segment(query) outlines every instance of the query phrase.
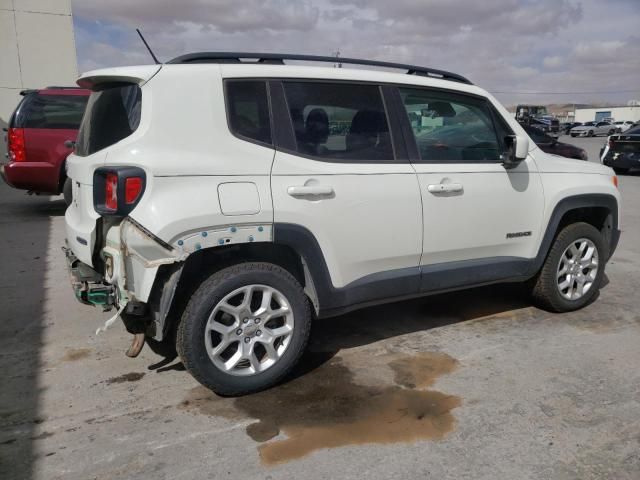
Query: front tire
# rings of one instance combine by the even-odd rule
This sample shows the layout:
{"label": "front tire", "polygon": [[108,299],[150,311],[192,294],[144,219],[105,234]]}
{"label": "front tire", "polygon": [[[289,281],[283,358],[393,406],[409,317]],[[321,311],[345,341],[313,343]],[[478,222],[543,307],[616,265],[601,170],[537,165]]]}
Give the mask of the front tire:
{"label": "front tire", "polygon": [[589,137],[594,137],[594,131],[589,131],[588,134]]}
{"label": "front tire", "polygon": [[592,301],[598,293],[602,281],[607,250],[601,234],[596,228],[589,224],[580,222],[569,225],[558,234],[541,269],[535,283],[532,294],[535,303],[544,309],[555,312],[566,312],[580,309]]}
{"label": "front tire", "polygon": [[256,392],[270,387],[281,381],[298,362],[307,345],[312,318],[309,302],[300,284],[290,273],[278,266],[267,263],[242,263],[219,271],[209,277],[192,296],[184,312],[177,334],[177,350],[187,370],[204,386],[221,395],[234,396]]}

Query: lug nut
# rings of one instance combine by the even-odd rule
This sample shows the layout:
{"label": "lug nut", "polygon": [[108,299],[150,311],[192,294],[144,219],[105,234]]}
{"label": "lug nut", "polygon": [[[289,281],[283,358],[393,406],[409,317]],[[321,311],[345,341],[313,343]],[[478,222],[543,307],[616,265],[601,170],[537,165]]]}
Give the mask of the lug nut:
{"label": "lug nut", "polygon": [[243,332],[243,330],[241,329],[237,329],[236,332],[237,335],[241,335]]}
{"label": "lug nut", "polygon": [[255,324],[259,324],[261,320],[260,318],[257,318],[254,320]]}
{"label": "lug nut", "polygon": [[250,338],[248,337],[247,336],[244,340],[245,343],[249,343],[250,342]]}
{"label": "lug nut", "polygon": [[249,322],[249,319],[248,318],[244,318],[243,320],[243,324],[244,322],[245,324]]}
{"label": "lug nut", "polygon": [[262,332],[260,331],[262,330],[257,330],[256,332],[256,336],[260,336]]}

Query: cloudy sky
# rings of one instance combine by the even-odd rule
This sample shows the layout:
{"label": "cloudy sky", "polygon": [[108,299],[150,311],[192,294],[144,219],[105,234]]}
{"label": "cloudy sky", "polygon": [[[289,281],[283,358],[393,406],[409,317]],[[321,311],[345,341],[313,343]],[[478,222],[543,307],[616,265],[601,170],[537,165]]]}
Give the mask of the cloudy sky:
{"label": "cloudy sky", "polygon": [[151,59],[135,33],[135,28],[140,27],[160,60],[167,60],[183,53],[197,51],[245,51],[302,53],[330,55],[338,49],[344,57],[357,57],[423,65],[460,73],[495,94],[505,105],[520,102],[586,102],[599,101],[623,103],[630,99],[640,99],[640,0],[284,0],[72,0],[80,71],[109,66],[151,63]]}

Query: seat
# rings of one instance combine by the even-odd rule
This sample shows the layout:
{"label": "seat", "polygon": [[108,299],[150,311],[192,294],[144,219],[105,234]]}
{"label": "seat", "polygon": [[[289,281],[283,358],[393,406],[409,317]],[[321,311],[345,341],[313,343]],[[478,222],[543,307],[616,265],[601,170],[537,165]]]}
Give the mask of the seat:
{"label": "seat", "polygon": [[371,110],[360,110],[354,115],[349,132],[346,137],[346,148],[348,152],[358,152],[362,158],[370,158],[374,159],[386,156],[390,158],[391,148],[390,137],[386,118],[383,112]]}
{"label": "seat", "polygon": [[329,119],[325,110],[321,108],[314,108],[308,113],[305,123],[304,139],[302,139],[303,148],[308,153],[312,155],[325,155],[327,150],[324,145],[327,141],[329,134]]}

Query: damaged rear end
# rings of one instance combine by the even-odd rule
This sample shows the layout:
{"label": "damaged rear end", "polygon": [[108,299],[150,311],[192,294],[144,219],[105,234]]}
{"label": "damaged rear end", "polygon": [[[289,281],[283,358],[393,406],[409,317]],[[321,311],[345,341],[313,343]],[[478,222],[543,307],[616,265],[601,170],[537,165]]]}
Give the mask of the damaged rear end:
{"label": "damaged rear end", "polygon": [[602,163],[619,171],[625,171],[634,168],[640,168],[640,133],[637,128],[632,131],[615,135],[611,135],[601,154]]}
{"label": "damaged rear end", "polygon": [[125,308],[135,310],[136,305],[147,300],[158,265],[175,262],[177,256],[171,247],[153,236],[128,216],[132,212],[152,187],[151,176],[140,158],[139,141],[149,129],[150,88],[145,85],[160,71],[160,65],[102,70],[88,73],[78,80],[79,85],[92,91],[80,128],[74,153],[67,159],[67,175],[72,181],[72,203],[65,213],[66,229],[66,244],[64,248],[76,298],[83,303],[109,310],[115,307],[121,313]]}

